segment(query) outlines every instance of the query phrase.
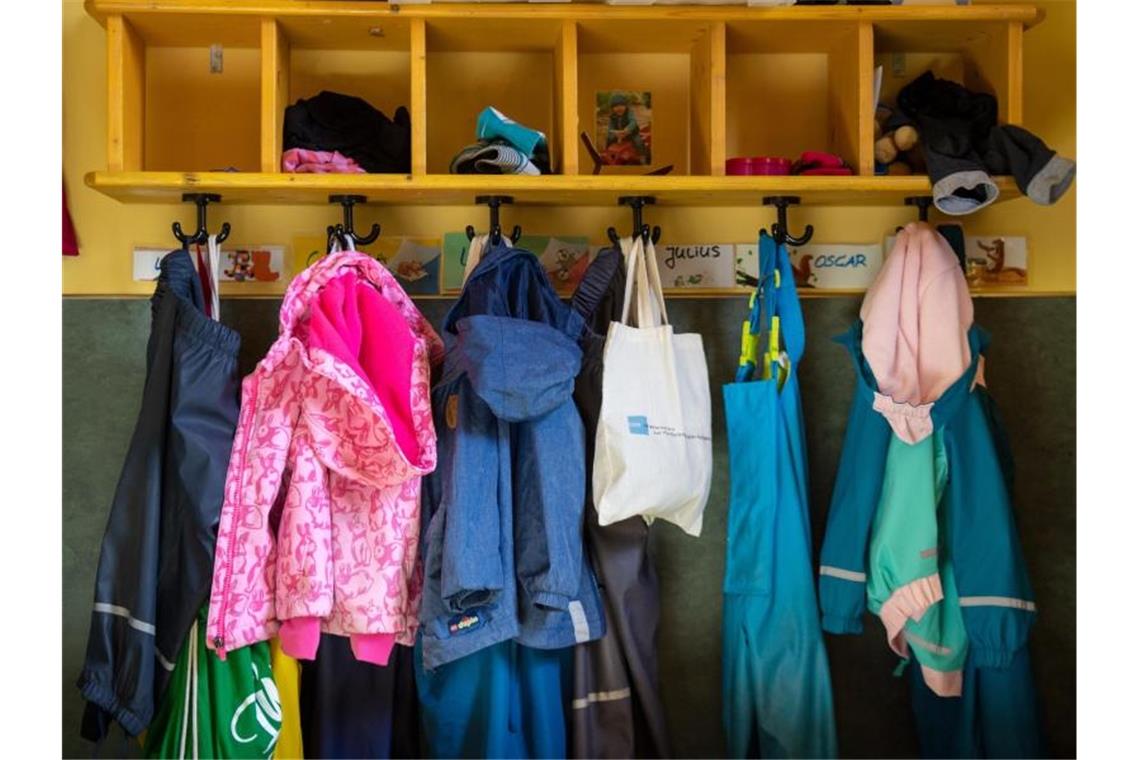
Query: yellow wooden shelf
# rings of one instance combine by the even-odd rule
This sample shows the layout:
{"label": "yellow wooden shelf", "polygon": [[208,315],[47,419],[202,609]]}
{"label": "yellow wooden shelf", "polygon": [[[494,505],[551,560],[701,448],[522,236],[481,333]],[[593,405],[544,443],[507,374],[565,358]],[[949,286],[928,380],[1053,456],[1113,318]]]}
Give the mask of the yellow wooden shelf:
{"label": "yellow wooden shelf", "polygon": [[86,0],[86,7],[91,15],[101,21],[112,15],[183,14],[189,16],[245,16],[373,18],[477,19],[484,18],[509,19],[636,20],[727,21],[740,20],[799,21],[1018,21],[1030,26],[1042,19],[1041,11],[1030,5],[858,6],[854,5],[749,7],[745,6],[671,5],[641,6],[569,3],[540,4],[526,3],[466,4],[447,3],[402,5],[397,3],[339,1],[315,2],[309,0]]}
{"label": "yellow wooden shelf", "polygon": [[[873,74],[877,56],[906,53],[924,68],[932,59],[967,86],[995,94],[1000,120],[1017,125],[1022,119],[1022,32],[1042,17],[1032,5],[906,6],[611,6],[600,4],[437,4],[404,6],[393,3],[295,0],[87,0],[86,9],[108,30],[108,165],[88,176],[88,185],[123,202],[177,202],[185,191],[215,191],[227,202],[258,204],[326,203],[328,194],[357,194],[387,205],[464,205],[480,194],[508,194],[524,205],[606,206],[622,195],[651,195],[667,206],[755,205],[765,195],[796,195],[806,204],[853,206],[896,205],[908,196],[930,194],[927,177],[874,176]],[[325,88],[360,95],[388,113],[405,104],[411,117],[409,175],[291,175],[279,173],[285,107]],[[597,93],[616,88],[653,92],[652,160],[675,167],[671,175],[589,174],[591,160],[578,135],[597,129]],[[472,139],[475,115],[489,104],[547,135],[554,176],[461,176],[445,174],[452,157]],[[726,158],[753,155],[796,156],[808,149],[840,155],[856,172],[850,177],[724,177]],[[225,67],[207,74],[206,49],[225,46]],[[1001,179],[1002,198],[1018,196],[1012,181]],[[199,170],[222,166],[239,168],[235,174]]]}
{"label": "yellow wooden shelf", "polygon": [[[689,206],[747,206],[759,204],[764,195],[796,195],[804,204],[842,206],[899,206],[907,196],[930,195],[931,187],[927,176],[888,177],[746,176],[605,176],[431,175],[242,173],[236,172],[96,172],[86,175],[87,185],[117,200],[132,203],[178,203],[183,193],[199,192],[219,193],[226,204],[325,204],[330,194],[354,194],[366,196],[370,202],[392,205],[469,205],[476,195],[512,195],[517,204],[555,206],[610,206],[622,195],[654,196],[660,205]],[[1002,200],[1020,196],[1011,177],[997,177]]]}

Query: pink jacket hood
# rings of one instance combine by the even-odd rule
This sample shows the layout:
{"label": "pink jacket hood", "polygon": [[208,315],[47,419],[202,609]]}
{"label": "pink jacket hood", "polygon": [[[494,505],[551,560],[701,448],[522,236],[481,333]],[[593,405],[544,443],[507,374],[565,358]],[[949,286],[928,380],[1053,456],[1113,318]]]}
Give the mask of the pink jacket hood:
{"label": "pink jacket hood", "polygon": [[896,434],[912,444],[932,433],[930,410],[933,403],[971,365],[967,332],[973,320],[973,304],[956,256],[944,238],[927,223],[910,223],[898,233],[895,243],[878,276],[866,294],[859,314],[863,322],[862,349],[878,385],[874,407],[888,419]]}
{"label": "pink jacket hood", "polygon": [[417,561],[420,477],[436,467],[436,442],[430,407],[430,364],[442,358],[443,343],[387,270],[366,254],[348,251],[331,254],[299,275],[290,286],[282,304],[278,338],[253,373],[243,380],[242,406],[228,471],[218,537],[208,623],[209,645],[223,657],[225,651],[272,637],[280,627],[283,647],[297,657],[314,657],[320,632],[351,636],[358,658],[383,663],[393,642],[413,643],[421,584]]}

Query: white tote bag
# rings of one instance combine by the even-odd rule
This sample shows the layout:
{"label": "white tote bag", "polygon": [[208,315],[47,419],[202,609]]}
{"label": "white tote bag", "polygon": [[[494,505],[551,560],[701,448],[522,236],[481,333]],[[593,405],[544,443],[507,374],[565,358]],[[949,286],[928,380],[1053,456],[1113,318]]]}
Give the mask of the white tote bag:
{"label": "white tote bag", "polygon": [[653,245],[636,238],[628,249],[626,287],[621,322],[610,323],[604,352],[602,405],[597,431],[592,488],[600,524],[604,526],[637,515],[670,521],[691,535],[699,537],[711,483],[712,463],[710,391],[702,339],[699,334],[675,334],[668,320]]}

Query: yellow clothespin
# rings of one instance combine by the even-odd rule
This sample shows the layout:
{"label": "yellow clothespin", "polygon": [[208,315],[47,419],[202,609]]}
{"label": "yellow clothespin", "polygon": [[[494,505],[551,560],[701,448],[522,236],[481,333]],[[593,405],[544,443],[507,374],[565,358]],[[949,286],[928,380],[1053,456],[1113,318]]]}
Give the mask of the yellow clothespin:
{"label": "yellow clothespin", "polygon": [[778,361],[780,353],[780,318],[774,315],[771,319],[771,325],[767,350],[766,359],[767,363]]}
{"label": "yellow clothespin", "polygon": [[[739,362],[739,366],[745,366],[750,361],[754,367],[759,365],[758,349],[759,341],[759,336],[751,332],[751,319],[747,319],[742,323],[741,342],[741,348]],[[756,298],[755,291],[750,295],[749,304],[750,313],[754,306]]]}
{"label": "yellow clothespin", "polygon": [[759,336],[751,332],[751,327],[750,320],[746,320],[742,323],[741,344],[741,349],[739,363],[740,366],[744,366],[750,362],[754,366],[759,366],[758,353]]}

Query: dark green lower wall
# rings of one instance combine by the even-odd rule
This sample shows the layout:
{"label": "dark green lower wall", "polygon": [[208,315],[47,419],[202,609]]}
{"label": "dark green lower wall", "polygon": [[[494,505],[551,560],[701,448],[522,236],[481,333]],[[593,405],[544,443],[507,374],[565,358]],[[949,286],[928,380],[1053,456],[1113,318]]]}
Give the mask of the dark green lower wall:
{"label": "dark green lower wall", "polygon": [[[1032,642],[1035,670],[1052,755],[1075,757],[1076,616],[1075,369],[1075,300],[1071,298],[978,299],[975,318],[994,336],[986,366],[987,384],[999,403],[1013,443],[1017,468],[1015,498],[1022,536],[1040,611]],[[65,300],[63,304],[63,511],[63,756],[91,756],[92,747],[77,736],[83,704],[73,684],[83,659],[99,544],[140,399],[149,311],[145,300]],[[724,751],[720,718],[720,619],[728,477],[719,386],[734,374],[739,343],[739,326],[747,305],[741,300],[670,301],[670,315],[679,330],[703,333],[714,398],[715,479],[701,539],[690,538],[671,526],[658,523],[652,536],[661,582],[663,615],[659,642],[662,688],[677,755],[715,757]],[[914,756],[918,748],[910,723],[905,681],[891,676],[895,663],[877,623],[869,621],[861,637],[828,637],[840,751],[850,757]],[[800,369],[810,464],[813,530],[818,553],[852,389],[852,375],[844,351],[827,339],[845,328],[858,311],[857,298],[805,300],[809,347]],[[242,373],[249,372],[276,335],[278,301],[235,299],[223,302],[224,320],[243,335]],[[437,326],[449,304],[432,300],[420,306]]]}

